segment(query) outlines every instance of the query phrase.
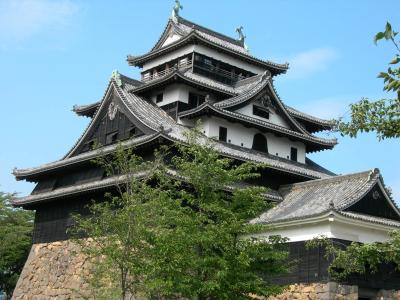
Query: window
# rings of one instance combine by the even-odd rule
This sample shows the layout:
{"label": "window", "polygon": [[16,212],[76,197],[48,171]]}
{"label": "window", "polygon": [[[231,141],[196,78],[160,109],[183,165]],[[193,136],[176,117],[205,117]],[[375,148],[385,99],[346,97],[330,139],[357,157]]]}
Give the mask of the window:
{"label": "window", "polygon": [[162,102],[163,100],[163,93],[161,93],[157,95],[156,98],[156,103]]}
{"label": "window", "polygon": [[269,113],[268,109],[255,105],[253,105],[253,115],[261,117],[267,119],[269,119]]}
{"label": "window", "polygon": [[298,152],[297,148],[291,147],[290,159],[293,161],[297,161],[297,156]]}
{"label": "window", "polygon": [[258,133],[254,135],[254,136],[252,148],[254,150],[266,153],[268,153],[268,149],[267,140],[263,134],[259,133]]}
{"label": "window", "polygon": [[188,104],[189,107],[187,108],[191,109],[197,107],[197,95],[193,94],[194,93],[189,93]]}
{"label": "window", "polygon": [[193,93],[189,92],[188,105],[188,109],[191,109],[196,107],[199,106],[205,102],[205,96],[203,95]]}
{"label": "window", "polygon": [[220,126],[219,129],[219,140],[225,142],[227,141],[227,128],[223,127]]}
{"label": "window", "polygon": [[112,132],[114,133],[110,133],[106,135],[106,144],[111,144],[115,142],[116,142],[118,136],[118,132]]}

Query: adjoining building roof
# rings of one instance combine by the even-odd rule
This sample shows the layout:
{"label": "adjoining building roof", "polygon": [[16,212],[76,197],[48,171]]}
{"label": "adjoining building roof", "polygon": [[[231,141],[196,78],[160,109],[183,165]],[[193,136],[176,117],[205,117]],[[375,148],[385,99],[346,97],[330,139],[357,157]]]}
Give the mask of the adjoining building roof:
{"label": "adjoining building roof", "polygon": [[284,200],[275,207],[266,212],[259,217],[252,220],[252,223],[271,224],[280,224],[296,220],[303,220],[325,214],[331,211],[353,218],[377,222],[396,223],[400,227],[400,222],[379,217],[367,215],[357,212],[345,211],[350,207],[358,202],[377,185],[378,185],[384,196],[383,201],[387,201],[395,213],[400,217],[400,212],[393,201],[388,195],[384,187],[380,173],[378,169],[374,169],[369,171],[327,178],[282,186],[279,191]]}
{"label": "adjoining building roof", "polygon": [[[128,56],[127,60],[130,65],[137,66],[142,66],[146,62],[157,56],[167,53],[187,44],[195,41],[206,44],[211,47],[215,48],[226,53],[253,64],[258,65],[271,70],[273,74],[285,73],[288,68],[288,64],[280,64],[259,59],[249,54],[243,46],[238,41],[201,26],[179,17],[178,23],[175,23],[170,19],[165,29],[159,40],[149,53],[139,56]],[[171,31],[172,31],[181,37],[179,39],[169,44],[162,47],[163,44]]]}

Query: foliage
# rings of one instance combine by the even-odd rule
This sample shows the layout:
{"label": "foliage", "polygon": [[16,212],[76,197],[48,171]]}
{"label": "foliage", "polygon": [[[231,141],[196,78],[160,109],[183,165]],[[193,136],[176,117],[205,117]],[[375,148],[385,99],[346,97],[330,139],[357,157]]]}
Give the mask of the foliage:
{"label": "foliage", "polygon": [[307,247],[316,247],[321,246],[325,248],[326,252],[325,257],[332,261],[329,267],[329,272],[334,278],[343,279],[355,273],[362,274],[373,273],[377,272],[382,264],[394,264],[397,269],[400,270],[400,231],[397,230],[390,233],[390,238],[387,242],[378,243],[362,244],[354,242],[347,246],[340,244],[338,244],[331,240],[324,237],[319,237],[312,240],[307,243]]}
{"label": "foliage", "polygon": [[[287,251],[282,244],[285,240],[278,237],[263,241],[252,239],[250,235],[259,232],[264,227],[249,224],[249,220],[269,208],[262,194],[266,189],[251,187],[239,189],[234,188],[239,182],[256,177],[259,166],[247,163],[237,165],[231,160],[219,156],[215,150],[213,143],[206,140],[195,130],[187,134],[187,142],[162,149],[156,153],[154,162],[145,163],[128,150],[118,149],[116,158],[102,164],[109,170],[111,165],[125,166],[118,174],[129,174],[129,182],[117,188],[120,192],[109,201],[91,205],[91,216],[77,218],[75,234],[85,232],[93,242],[77,239],[86,254],[97,259],[96,268],[97,284],[101,280],[119,288],[119,299],[127,295],[144,295],[152,299],[175,299],[181,297],[189,299],[249,299],[249,294],[267,295],[281,291],[279,287],[270,284],[264,279],[287,270]],[[125,288],[126,295],[120,292]],[[139,173],[143,176],[132,176]]]}
{"label": "foliage", "polygon": [[357,103],[350,105],[351,115],[351,122],[346,122],[342,119],[337,120],[337,126],[342,135],[348,135],[355,138],[359,132],[365,132],[376,131],[378,139],[393,138],[400,138],[400,132],[400,54],[399,41],[394,40],[399,32],[393,31],[390,23],[387,23],[384,31],[377,33],[374,39],[375,43],[383,39],[391,41],[395,48],[396,53],[394,57],[389,63],[390,66],[386,72],[380,72],[378,78],[384,79],[384,90],[388,92],[394,92],[397,97],[390,99],[381,99],[376,101],[372,101],[367,98],[363,98]]}
{"label": "foliage", "polygon": [[[150,244],[146,242],[151,240],[151,233],[153,218],[152,214],[157,212],[162,202],[164,192],[149,185],[146,176],[153,166],[145,162],[139,157],[134,155],[131,150],[126,150],[119,146],[116,152],[112,157],[106,156],[101,156],[95,161],[104,168],[108,177],[120,177],[124,182],[116,186],[118,192],[114,195],[106,194],[106,201],[94,203],[89,207],[89,214],[81,216],[74,215],[76,225],[68,231],[80,246],[83,253],[90,258],[93,266],[88,280],[96,294],[96,299],[126,299],[128,295],[136,295],[144,293],[142,276],[146,274],[147,262],[150,251]],[[83,236],[90,236],[89,240],[80,238]]]}
{"label": "foliage", "polygon": [[12,207],[11,202],[13,195],[11,194],[0,192],[0,267],[0,289],[6,292],[7,296],[11,297],[13,291],[18,279],[20,273],[28,256],[32,241],[33,216],[33,212],[15,208]]}
{"label": "foliage", "polygon": [[[195,130],[188,133],[186,143],[176,145],[178,153],[172,160],[170,168],[174,170],[185,180],[176,182],[172,192],[178,192],[174,198],[180,201],[188,219],[179,230],[183,234],[177,238],[187,244],[185,254],[177,261],[184,261],[189,259],[184,271],[179,270],[187,282],[184,287],[181,280],[173,280],[171,295],[174,291],[183,292],[186,297],[198,299],[247,299],[250,293],[261,295],[266,295],[278,291],[277,287],[266,284],[261,275],[267,276],[285,271],[287,253],[278,247],[283,240],[277,237],[268,241],[261,242],[253,239],[244,237],[262,230],[262,226],[249,224],[249,220],[269,208],[262,194],[266,189],[259,187],[249,187],[241,189],[234,189],[232,193],[227,193],[226,188],[255,177],[259,176],[256,171],[260,166],[250,163],[235,165],[231,159],[221,158],[215,150],[212,142],[202,137],[201,133]],[[164,267],[170,265],[173,270],[173,262],[168,260],[168,252],[164,259],[158,264]],[[175,231],[169,231],[166,235],[167,240],[174,239]],[[175,278],[176,274],[170,278]]]}

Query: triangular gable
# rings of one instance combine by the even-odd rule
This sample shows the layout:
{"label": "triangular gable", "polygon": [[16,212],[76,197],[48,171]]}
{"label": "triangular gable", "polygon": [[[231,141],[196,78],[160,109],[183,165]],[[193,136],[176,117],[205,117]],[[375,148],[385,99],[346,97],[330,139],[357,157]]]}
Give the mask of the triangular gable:
{"label": "triangular gable", "polygon": [[186,34],[183,31],[178,28],[172,20],[169,20],[164,30],[156,44],[155,44],[151,50],[152,51],[159,49],[168,44],[177,40],[179,39],[177,38],[173,39],[172,41],[168,43],[169,38],[170,39],[174,36],[178,37],[182,37]]}
{"label": "triangular gable", "polygon": [[151,129],[131,114],[129,109],[119,95],[113,79],[112,79],[109,84],[105,94],[97,110],[87,128],[79,140],[65,158],[68,158],[87,151],[91,150],[94,144],[98,143],[102,145],[108,145],[118,141],[141,135],[154,133],[154,130]]}
{"label": "triangular gable", "polygon": [[353,212],[389,219],[400,221],[400,213],[398,209],[395,205],[392,200],[387,193],[382,182],[379,178],[375,185],[371,188],[369,192],[364,195],[361,199],[344,210],[352,213]]}
{"label": "triangular gable", "polygon": [[281,118],[285,120],[291,129],[295,131],[306,135],[310,135],[291,115],[275,91],[270,80],[272,78],[265,73],[261,79],[259,84],[254,87],[253,90],[237,96],[230,99],[225,100],[215,104],[216,108],[217,107],[239,112],[238,110],[252,102],[256,102],[263,103],[263,105],[267,107],[269,106],[274,108]]}

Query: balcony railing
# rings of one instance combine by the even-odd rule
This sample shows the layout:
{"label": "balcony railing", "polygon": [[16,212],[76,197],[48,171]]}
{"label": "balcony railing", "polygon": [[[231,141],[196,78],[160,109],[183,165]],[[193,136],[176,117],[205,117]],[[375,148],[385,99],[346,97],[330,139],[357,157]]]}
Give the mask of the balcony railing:
{"label": "balcony railing", "polygon": [[173,66],[162,71],[150,73],[146,73],[142,74],[142,80],[143,82],[147,82],[164,77],[170,74],[176,70],[184,69],[187,68],[192,67],[192,60],[183,60]]}
{"label": "balcony railing", "polygon": [[215,75],[224,77],[233,81],[238,81],[243,79],[247,77],[240,75],[242,74],[237,74],[217,67],[212,64],[206,62],[196,61],[194,65],[194,66],[199,68],[205,71],[215,74]]}

